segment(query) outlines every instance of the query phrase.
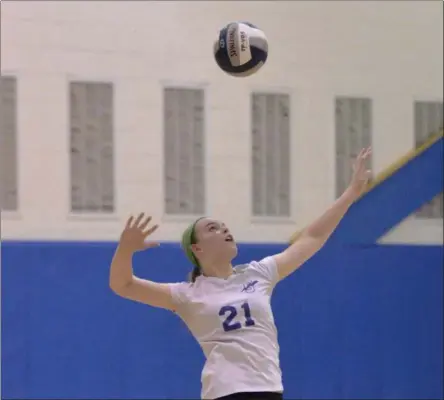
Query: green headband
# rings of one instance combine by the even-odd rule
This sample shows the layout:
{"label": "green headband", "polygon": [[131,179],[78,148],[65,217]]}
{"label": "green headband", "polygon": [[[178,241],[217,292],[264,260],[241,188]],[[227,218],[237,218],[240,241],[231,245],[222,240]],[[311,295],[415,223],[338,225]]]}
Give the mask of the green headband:
{"label": "green headband", "polygon": [[192,250],[192,244],[195,244],[196,242],[195,228],[197,224],[200,219],[204,218],[203,216],[195,221],[183,232],[181,245],[187,257],[195,267],[200,267],[199,262],[196,257]]}

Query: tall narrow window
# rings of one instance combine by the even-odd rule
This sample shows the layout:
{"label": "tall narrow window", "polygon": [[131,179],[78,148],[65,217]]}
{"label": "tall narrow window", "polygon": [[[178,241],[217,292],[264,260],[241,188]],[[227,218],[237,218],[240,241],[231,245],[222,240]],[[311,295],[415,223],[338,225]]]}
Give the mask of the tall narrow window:
{"label": "tall narrow window", "polygon": [[1,76],[0,79],[0,209],[6,211],[16,211],[18,207],[18,193],[17,162],[18,161],[17,152],[17,82],[15,77],[9,76]]}
{"label": "tall narrow window", "polygon": [[109,83],[81,82],[71,82],[70,87],[70,119],[71,203],[71,211],[77,213],[111,213],[115,210],[114,175],[113,104],[113,85]]}
{"label": "tall narrow window", "polygon": [[200,215],[205,213],[205,178],[204,121],[205,117],[204,98],[204,93],[203,89],[179,88],[164,88],[164,204],[166,215]]}
{"label": "tall narrow window", "polygon": [[260,93],[253,93],[251,99],[252,170],[252,215],[260,217],[290,217],[290,97],[286,94]]}
{"label": "tall narrow window", "polygon": [[[420,146],[430,138],[430,136],[437,133],[443,129],[443,102],[433,102],[419,101],[414,103],[414,130],[416,147]],[[430,202],[421,207],[416,214],[417,218],[428,219],[443,219],[443,194],[442,192]]]}
{"label": "tall narrow window", "polygon": [[[371,146],[372,142],[372,99],[361,98],[337,97],[335,101],[335,126],[336,148],[336,196],[339,197],[348,186],[352,175],[352,168],[353,162],[361,150],[363,148]],[[371,170],[371,159],[368,166]]]}

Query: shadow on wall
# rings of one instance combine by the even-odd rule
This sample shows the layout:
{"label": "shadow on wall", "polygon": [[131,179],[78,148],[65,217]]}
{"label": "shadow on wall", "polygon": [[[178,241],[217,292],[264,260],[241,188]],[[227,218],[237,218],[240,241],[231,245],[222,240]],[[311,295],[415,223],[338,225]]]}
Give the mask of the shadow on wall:
{"label": "shadow on wall", "polygon": [[[2,388],[4,398],[140,398],[174,399],[199,398],[200,375],[203,359],[200,349],[181,321],[171,313],[121,299],[112,294],[108,286],[108,267],[115,245],[110,243],[7,243],[2,244]],[[442,247],[376,246],[354,248],[333,248],[329,246],[287,280],[278,285],[272,302],[279,331],[286,398],[324,399],[367,398],[443,398],[443,345],[443,292]],[[187,275],[188,267],[178,245],[165,243],[158,249],[137,255],[135,259],[137,275],[159,281],[180,281]],[[280,250],[280,245],[241,245],[239,262],[256,259]]]}

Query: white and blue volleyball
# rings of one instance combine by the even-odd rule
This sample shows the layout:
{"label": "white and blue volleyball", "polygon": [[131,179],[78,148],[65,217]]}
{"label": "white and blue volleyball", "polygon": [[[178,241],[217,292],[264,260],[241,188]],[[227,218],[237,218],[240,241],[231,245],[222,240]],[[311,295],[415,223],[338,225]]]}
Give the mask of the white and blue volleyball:
{"label": "white and blue volleyball", "polygon": [[216,62],[221,69],[232,76],[241,77],[249,76],[255,73],[265,64],[268,54],[268,44],[267,39],[263,31],[253,24],[246,22],[232,22],[220,30],[218,38],[214,44],[214,54]]}

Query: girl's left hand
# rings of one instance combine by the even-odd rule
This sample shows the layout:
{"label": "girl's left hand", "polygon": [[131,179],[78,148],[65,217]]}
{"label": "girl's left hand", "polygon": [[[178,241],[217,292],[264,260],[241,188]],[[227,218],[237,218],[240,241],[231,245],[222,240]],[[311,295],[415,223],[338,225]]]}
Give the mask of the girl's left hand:
{"label": "girl's left hand", "polygon": [[364,191],[371,177],[371,170],[366,169],[366,161],[370,158],[371,152],[371,148],[369,147],[361,150],[355,161],[353,165],[353,173],[349,188],[355,199],[359,198]]}

